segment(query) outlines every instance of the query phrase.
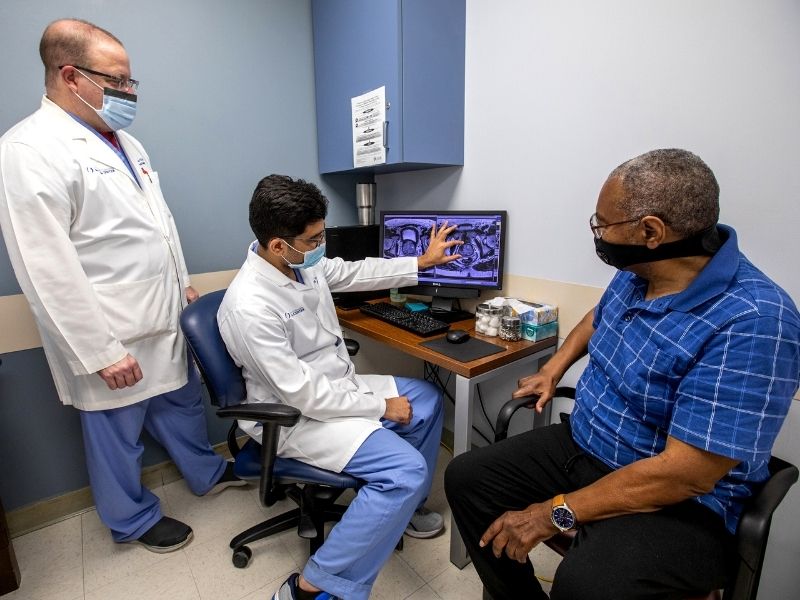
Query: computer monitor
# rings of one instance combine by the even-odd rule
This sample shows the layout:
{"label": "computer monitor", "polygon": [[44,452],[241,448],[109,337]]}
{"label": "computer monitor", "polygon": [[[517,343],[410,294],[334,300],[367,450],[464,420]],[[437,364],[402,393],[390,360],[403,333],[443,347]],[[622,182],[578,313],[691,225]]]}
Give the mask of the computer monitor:
{"label": "computer monitor", "polygon": [[432,226],[436,225],[437,229],[447,224],[458,226],[447,239],[457,239],[463,241],[462,245],[451,248],[449,253],[462,255],[459,259],[418,273],[418,285],[402,290],[408,293],[433,296],[432,309],[442,311],[451,310],[453,298],[477,298],[482,290],[497,290],[503,287],[504,248],[507,213],[499,210],[493,211],[464,210],[460,211],[385,211],[381,213],[381,237],[382,257],[387,258],[402,256],[419,256],[425,252],[429,243]]}

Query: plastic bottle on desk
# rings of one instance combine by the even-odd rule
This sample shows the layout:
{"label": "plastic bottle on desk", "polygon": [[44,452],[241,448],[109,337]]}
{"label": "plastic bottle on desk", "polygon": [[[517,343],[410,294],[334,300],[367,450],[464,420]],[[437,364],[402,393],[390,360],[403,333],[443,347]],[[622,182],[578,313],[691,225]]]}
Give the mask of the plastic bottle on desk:
{"label": "plastic bottle on desk", "polygon": [[390,303],[397,306],[404,306],[407,300],[406,294],[401,294],[397,288],[391,288],[390,291]]}

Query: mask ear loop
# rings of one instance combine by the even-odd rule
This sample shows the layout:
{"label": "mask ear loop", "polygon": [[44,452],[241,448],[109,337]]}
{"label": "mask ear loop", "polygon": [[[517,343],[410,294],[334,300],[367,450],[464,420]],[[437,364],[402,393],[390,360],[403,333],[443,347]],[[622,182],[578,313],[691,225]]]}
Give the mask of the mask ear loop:
{"label": "mask ear loop", "polygon": [[[293,250],[303,256],[303,260],[305,261],[305,253],[300,251],[294,247],[285,240],[281,239],[284,243]],[[283,254],[281,257],[289,267],[294,268],[298,268],[295,266],[299,263],[293,263],[288,260]]]}
{"label": "mask ear loop", "polygon": [[[100,111],[103,107],[103,103],[100,108],[95,108],[79,94],[75,91],[72,92],[85,104],[90,108],[95,111]],[[98,84],[89,77],[83,73],[83,72],[76,68],[75,71],[77,72],[91,83],[100,89],[104,91],[104,88]]]}

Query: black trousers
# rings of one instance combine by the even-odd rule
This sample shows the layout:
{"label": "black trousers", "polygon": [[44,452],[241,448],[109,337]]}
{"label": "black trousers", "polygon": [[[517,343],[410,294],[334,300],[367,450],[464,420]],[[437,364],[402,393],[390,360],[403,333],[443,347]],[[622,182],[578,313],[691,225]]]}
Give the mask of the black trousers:
{"label": "black trousers", "polygon": [[[733,536],[728,533],[720,517],[695,501],[686,501],[655,512],[627,515],[580,525],[575,542],[557,569],[550,598],[561,600],[626,600],[685,598],[723,587],[726,580],[726,567],[734,547]],[[584,453],[573,441],[568,422],[534,430],[458,456],[449,465],[445,474],[445,489],[454,517],[475,567],[492,600],[517,598],[542,599],[547,597],[536,578],[530,560],[523,565],[503,555],[499,560],[494,557],[490,546],[479,548],[478,541],[489,525],[505,511],[520,510],[532,504],[587,486],[611,471],[604,463]]]}

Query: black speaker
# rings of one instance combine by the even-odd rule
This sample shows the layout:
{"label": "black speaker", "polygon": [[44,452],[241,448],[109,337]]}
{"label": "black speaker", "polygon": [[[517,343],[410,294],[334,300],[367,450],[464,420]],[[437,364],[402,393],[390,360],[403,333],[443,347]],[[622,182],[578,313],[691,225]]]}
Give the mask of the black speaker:
{"label": "black speaker", "polygon": [[[356,225],[352,226],[326,227],[326,257],[331,258],[340,257],[347,261],[357,261],[369,257],[377,257],[382,255],[380,247],[379,225]],[[334,302],[340,309],[354,309],[364,304],[367,300],[384,297],[388,295],[384,289],[374,291],[346,292],[332,292]]]}
{"label": "black speaker", "polygon": [[379,245],[379,225],[356,225],[352,226],[339,226],[326,228],[326,257],[331,258],[340,257],[347,261],[354,261],[361,260],[367,257],[376,257],[381,255]]}

